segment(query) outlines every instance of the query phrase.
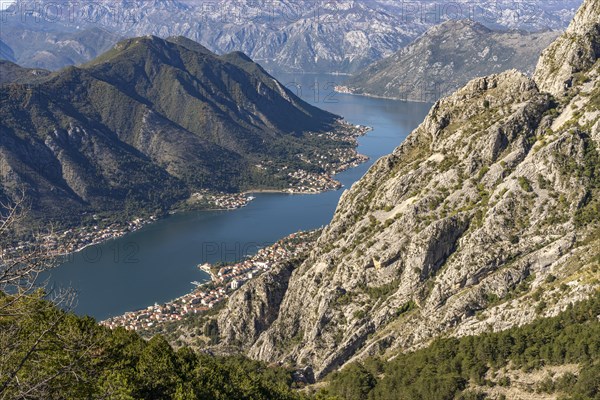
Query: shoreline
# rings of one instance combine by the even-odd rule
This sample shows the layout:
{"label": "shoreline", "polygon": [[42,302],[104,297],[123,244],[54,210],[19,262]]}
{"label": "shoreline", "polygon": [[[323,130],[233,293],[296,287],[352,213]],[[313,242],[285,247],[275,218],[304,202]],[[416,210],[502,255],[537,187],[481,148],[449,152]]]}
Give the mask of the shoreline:
{"label": "shoreline", "polygon": [[[254,199],[251,195],[264,193],[298,195],[313,195],[340,190],[344,187],[340,182],[334,179],[335,175],[356,167],[368,161],[368,157],[358,152],[358,138],[373,130],[373,127],[351,124],[346,121],[341,121],[339,131],[345,132],[347,139],[355,143],[352,157],[336,165],[331,169],[319,175],[323,177],[322,186],[316,186],[306,190],[295,187],[284,189],[250,189],[242,192],[229,194],[201,193],[212,197],[235,198],[247,197],[243,201],[232,207],[200,208],[196,210],[183,208],[177,208],[169,210],[163,215],[154,215],[123,223],[116,222],[112,223],[101,219],[97,220],[98,225],[88,225],[69,228],[61,232],[46,234],[37,241],[26,243],[25,246],[14,247],[12,251],[15,256],[29,246],[33,248],[40,245],[44,247],[52,259],[57,260],[56,267],[61,266],[69,258],[91,247],[104,244],[135,232],[145,227],[175,214],[192,211],[233,211],[246,206]],[[104,229],[98,226],[105,225]]]}
{"label": "shoreline", "polygon": [[349,91],[346,86],[341,85],[339,86],[335,86],[334,89],[335,92],[341,94],[345,94],[353,96],[360,96],[370,98],[388,100],[397,101],[405,103],[428,104],[435,104],[435,101],[433,102],[421,100],[417,100],[412,98],[408,98],[390,97],[365,93],[358,93]]}
{"label": "shoreline", "polygon": [[160,304],[156,303],[152,305],[127,312],[104,319],[98,323],[112,329],[123,326],[125,329],[146,332],[158,329],[165,323],[179,321],[188,315],[204,313],[225,301],[244,284],[269,271],[278,264],[292,257],[298,256],[306,252],[320,230],[295,232],[266,247],[259,249],[256,254],[245,257],[236,262],[219,266],[210,263],[198,264],[197,269],[209,274],[210,280],[203,282],[190,282],[197,286],[188,293]]}

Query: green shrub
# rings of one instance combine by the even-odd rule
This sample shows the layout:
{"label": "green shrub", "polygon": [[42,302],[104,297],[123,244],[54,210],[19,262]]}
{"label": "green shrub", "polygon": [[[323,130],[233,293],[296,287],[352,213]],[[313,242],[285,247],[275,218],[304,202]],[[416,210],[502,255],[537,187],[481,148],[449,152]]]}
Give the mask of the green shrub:
{"label": "green shrub", "polygon": [[526,177],[522,176],[521,176],[519,177],[518,178],[518,182],[521,189],[527,192],[531,192],[534,190],[533,189],[529,181]]}

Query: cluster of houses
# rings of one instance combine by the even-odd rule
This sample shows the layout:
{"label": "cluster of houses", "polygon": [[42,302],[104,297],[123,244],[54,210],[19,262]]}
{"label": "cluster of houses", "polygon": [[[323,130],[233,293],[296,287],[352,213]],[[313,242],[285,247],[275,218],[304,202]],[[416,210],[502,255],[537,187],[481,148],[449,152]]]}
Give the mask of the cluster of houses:
{"label": "cluster of houses", "polygon": [[204,192],[193,193],[190,199],[191,202],[203,205],[205,208],[212,209],[231,210],[240,208],[245,206],[255,198],[241,193],[236,194],[218,193],[211,193],[207,191],[202,191]]}
{"label": "cluster of houses", "polygon": [[219,287],[209,290],[204,290],[198,289],[175,300],[162,305],[156,304],[140,310],[123,314],[100,323],[112,329],[119,327],[123,327],[128,330],[150,329],[156,325],[168,322],[180,321],[186,315],[204,312],[214,307],[215,305],[228,297],[228,290],[224,287]]}
{"label": "cluster of houses", "polygon": [[290,183],[290,187],[286,192],[293,193],[318,193],[329,190],[336,190],[340,188],[341,184],[330,176],[325,174],[314,173],[299,169],[288,173],[288,177],[292,178],[295,182]]}
{"label": "cluster of houses", "polygon": [[66,253],[71,253],[79,250],[84,247],[120,237],[127,233],[135,231],[148,224],[156,221],[158,217],[152,216],[147,219],[138,218],[125,224],[115,223],[105,227],[99,227],[98,225],[90,226],[86,226],[76,229],[71,229],[64,232],[60,235],[48,235],[44,241],[55,248],[63,247]]}
{"label": "cluster of houses", "polygon": [[[299,170],[288,172],[288,176],[292,181],[288,190],[291,193],[317,193],[329,190],[336,190],[340,188],[341,184],[331,177],[332,176],[367,161],[369,157],[357,153],[355,146],[351,147],[340,147],[328,150],[327,154],[319,154],[309,157],[303,154],[299,154],[298,157],[305,162],[318,166],[323,169],[326,173],[314,173],[303,170]],[[371,128],[360,125],[351,125],[344,122],[343,129],[329,132],[313,133],[311,134],[320,137],[327,136],[341,142],[350,143],[356,145],[356,138],[367,133]]]}
{"label": "cluster of houses", "polygon": [[198,286],[192,292],[167,303],[160,305],[156,304],[140,310],[126,313],[123,315],[111,318],[100,323],[110,328],[123,327],[129,330],[143,330],[150,329],[161,323],[179,321],[187,315],[201,313],[212,309],[219,303],[226,299],[246,282],[271,269],[273,265],[295,257],[308,250],[314,232],[298,232],[287,237],[270,246],[260,249],[257,254],[235,264],[218,268],[209,264],[202,264],[199,268],[210,273],[212,282],[204,283],[192,282]]}
{"label": "cluster of houses", "polygon": [[0,254],[5,259],[16,257],[20,254],[28,253],[34,251],[39,250],[43,251],[45,255],[50,257],[68,254],[72,254],[89,246],[120,237],[130,232],[135,231],[148,224],[157,220],[157,217],[152,216],[147,219],[138,218],[127,223],[113,223],[105,227],[101,227],[97,225],[83,226],[59,232],[54,232],[48,233],[36,239],[35,242],[28,242],[22,241],[13,246],[8,246],[2,249]]}

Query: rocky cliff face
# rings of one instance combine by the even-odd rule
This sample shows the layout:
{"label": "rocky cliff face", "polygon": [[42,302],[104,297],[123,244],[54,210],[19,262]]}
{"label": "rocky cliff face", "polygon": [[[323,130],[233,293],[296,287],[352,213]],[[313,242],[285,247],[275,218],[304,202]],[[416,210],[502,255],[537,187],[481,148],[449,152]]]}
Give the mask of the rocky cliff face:
{"label": "rocky cliff face", "polygon": [[517,31],[504,32],[491,30],[480,24],[469,20],[449,21],[432,28],[410,45],[391,56],[375,63],[364,70],[357,73],[346,82],[346,90],[352,93],[414,101],[435,102],[440,98],[452,93],[474,78],[502,72],[513,68],[529,75],[533,73],[540,54],[560,33],[551,31],[532,33]]}
{"label": "rocky cliff face", "polygon": [[[474,80],[452,95],[436,103],[425,120],[394,153],[378,161],[363,178],[342,196],[333,220],[320,237],[309,258],[291,274],[285,295],[274,298],[272,310],[278,316],[265,328],[262,307],[269,302],[249,302],[243,294],[231,299],[226,312],[251,306],[235,325],[219,319],[224,345],[239,344],[254,358],[312,368],[317,379],[349,360],[375,354],[387,357],[404,350],[420,346],[441,335],[462,335],[502,329],[529,322],[538,316],[555,314],[569,303],[587,297],[599,288],[600,151],[600,62],[585,48],[598,48],[597,39],[587,42],[589,29],[598,29],[600,18],[597,0],[587,0],[570,28],[541,60],[536,74],[539,84],[515,70]],[[558,84],[551,80],[550,66],[573,61],[561,55],[574,53],[591,55],[579,70],[566,95],[558,100],[545,91],[561,86],[567,72],[557,74]],[[589,44],[580,51],[570,47],[571,38]],[[260,289],[262,282],[249,282],[246,294]],[[237,326],[255,326],[251,335],[242,335]]]}
{"label": "rocky cliff face", "polygon": [[287,290],[290,277],[295,266],[293,262],[275,265],[269,272],[262,275],[250,284],[245,285],[232,296],[231,301],[236,307],[226,307],[224,311],[219,314],[217,322],[222,334],[222,342],[228,351],[232,350],[236,352],[242,350],[249,345],[256,342],[261,334],[276,320],[280,306]]}
{"label": "rocky cliff face", "polygon": [[577,73],[584,73],[592,67],[600,56],[600,25],[597,18],[600,13],[600,3],[596,1],[587,1],[579,10],[574,20],[563,35],[543,52],[536,70],[535,79],[540,89],[556,95],[562,95],[570,88],[578,83],[573,81],[578,78]]}

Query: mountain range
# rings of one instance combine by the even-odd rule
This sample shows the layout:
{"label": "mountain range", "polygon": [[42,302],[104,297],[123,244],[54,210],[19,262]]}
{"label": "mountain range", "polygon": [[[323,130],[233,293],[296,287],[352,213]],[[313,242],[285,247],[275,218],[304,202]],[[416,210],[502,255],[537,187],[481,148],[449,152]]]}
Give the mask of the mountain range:
{"label": "mountain range", "polygon": [[2,41],[0,39],[0,58],[1,60],[5,60],[13,62],[16,61],[14,57],[14,53],[12,49],[6,44]]}
{"label": "mountain range", "polygon": [[373,62],[390,55],[407,45],[429,28],[450,19],[471,19],[497,29],[563,30],[582,0],[521,2],[480,0],[452,2],[422,0],[407,2],[385,0],[297,1],[258,2],[254,0],[218,1],[174,0],[103,0],[90,3],[21,0],[2,12],[3,27],[0,37],[15,52],[14,61],[23,66],[52,69],[87,61],[106,50],[120,38],[152,34],[161,37],[184,36],[204,44],[211,50],[220,54],[235,51],[242,51],[271,71],[301,72],[350,73],[364,68]]}
{"label": "mountain range", "polygon": [[373,64],[349,78],[338,90],[358,94],[414,101],[433,102],[452,93],[474,78],[502,72],[513,68],[529,75],[533,73],[540,54],[547,47],[559,36],[559,32],[549,31],[530,33],[519,31],[494,31],[470,20],[452,20],[432,28],[412,43],[395,54]]}
{"label": "mountain range", "polygon": [[0,64],[17,81],[0,86],[0,112],[1,196],[14,200],[23,188],[31,202],[34,217],[50,217],[66,221],[78,220],[84,213],[125,211],[129,214],[164,210],[196,190],[233,191],[263,187],[267,188],[288,187],[287,174],[276,172],[285,167],[313,171],[319,169],[309,161],[313,154],[345,145],[327,137],[308,139],[308,132],[334,130],[338,117],[303,102],[241,52],[217,56],[197,43],[182,37],[163,39],[147,36],[121,41],[111,50],[85,65],[67,68],[54,73],[41,70],[28,70],[10,63]]}

